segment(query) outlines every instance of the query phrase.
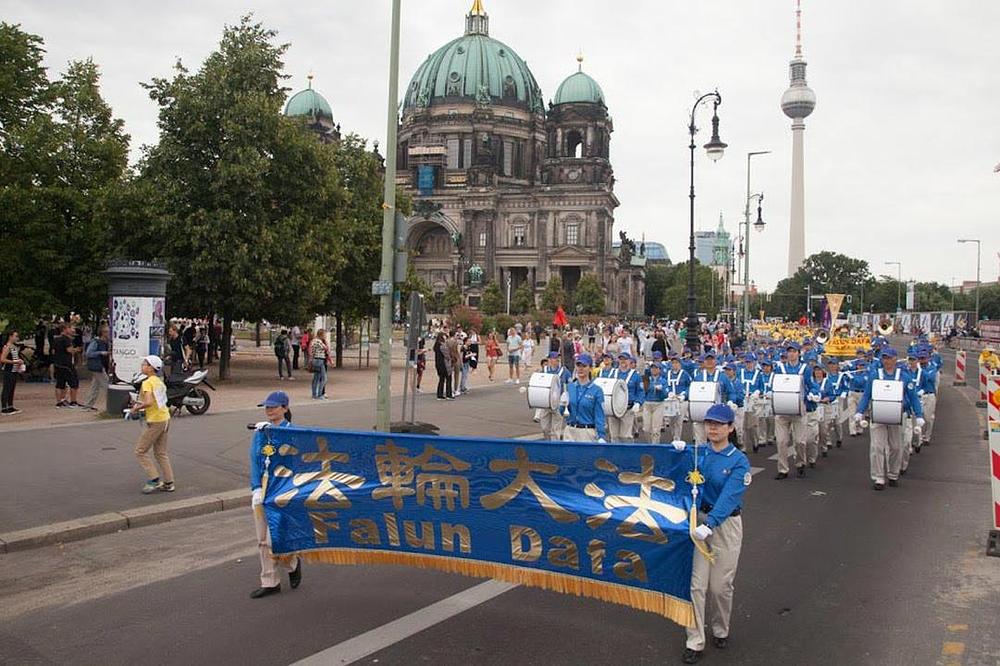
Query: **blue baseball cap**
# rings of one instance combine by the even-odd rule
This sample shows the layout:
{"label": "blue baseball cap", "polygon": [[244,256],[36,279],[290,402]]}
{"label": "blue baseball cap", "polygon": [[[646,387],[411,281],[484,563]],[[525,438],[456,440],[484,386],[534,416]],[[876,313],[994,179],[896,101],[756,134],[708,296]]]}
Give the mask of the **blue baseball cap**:
{"label": "blue baseball cap", "polygon": [[604,358],[613,359],[613,357],[610,353],[606,352],[602,353],[601,356],[602,360]]}
{"label": "blue baseball cap", "polygon": [[790,341],[785,344],[784,350],[794,350],[799,351],[801,348],[797,342],[793,341]]}
{"label": "blue baseball cap", "polygon": [[551,351],[548,355],[549,360],[550,359],[559,359],[560,357],[560,353],[556,351]]}
{"label": "blue baseball cap", "polygon": [[757,359],[756,355],[752,354],[754,353],[749,353],[744,354],[742,358],[743,361],[756,361]]}
{"label": "blue baseball cap", "polygon": [[897,353],[895,349],[891,347],[885,347],[881,352],[881,357],[888,357],[893,358],[897,357]]}
{"label": "blue baseball cap", "polygon": [[631,355],[627,352],[622,352],[618,354],[618,359],[621,359],[632,360],[632,359]]}
{"label": "blue baseball cap", "polygon": [[663,356],[662,352],[658,351],[654,351],[652,354],[652,358],[655,360],[662,360]]}
{"label": "blue baseball cap", "polygon": [[921,350],[917,355],[918,360],[925,360],[930,358],[930,354],[925,350]]}
{"label": "blue baseball cap", "polygon": [[714,359],[716,358],[716,353],[710,349],[708,349],[700,356],[701,360],[704,360],[710,357]]}
{"label": "blue baseball cap", "polygon": [[764,357],[766,358],[762,359],[761,364],[763,366],[773,366],[773,361],[769,358]]}
{"label": "blue baseball cap", "polygon": [[[576,364],[588,366],[593,367],[593,360],[590,354],[582,353],[576,357]],[[604,355],[610,358],[610,355]]]}
{"label": "blue baseball cap", "polygon": [[855,351],[855,354],[865,354],[865,349],[862,347],[857,347]]}
{"label": "blue baseball cap", "polygon": [[283,391],[273,391],[267,395],[263,402],[259,403],[257,407],[287,407],[289,404],[289,396]]}
{"label": "blue baseball cap", "polygon": [[713,404],[707,411],[703,420],[708,421],[731,424],[735,419],[735,413],[727,404]]}

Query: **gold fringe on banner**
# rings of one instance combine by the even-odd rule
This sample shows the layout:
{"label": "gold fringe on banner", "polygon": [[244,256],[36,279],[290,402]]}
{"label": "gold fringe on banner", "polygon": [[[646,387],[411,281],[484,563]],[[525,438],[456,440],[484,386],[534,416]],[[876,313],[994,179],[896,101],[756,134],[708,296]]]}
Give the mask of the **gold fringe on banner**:
{"label": "gold fringe on banner", "polygon": [[490,578],[566,594],[573,594],[618,604],[657,614],[686,627],[695,624],[692,604],[666,594],[613,583],[588,579],[572,575],[515,566],[507,564],[415,553],[359,549],[339,548],[308,550],[276,556],[276,559],[290,561],[295,555],[312,562],[342,565],[388,564],[409,566],[483,578]]}

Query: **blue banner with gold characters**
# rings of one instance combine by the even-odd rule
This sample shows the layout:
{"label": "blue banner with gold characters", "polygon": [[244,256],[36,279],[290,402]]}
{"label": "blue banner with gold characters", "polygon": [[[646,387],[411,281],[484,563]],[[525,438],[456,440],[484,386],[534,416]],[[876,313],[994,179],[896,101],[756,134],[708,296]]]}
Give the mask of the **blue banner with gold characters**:
{"label": "blue banner with gold characters", "polygon": [[341,564],[402,564],[506,581],[610,601],[657,613],[685,626],[693,623],[690,589],[693,547],[689,534],[691,487],[687,480],[695,456],[661,445],[629,445],[452,438],[288,427],[265,429],[264,508],[276,557],[298,554],[309,560]]}

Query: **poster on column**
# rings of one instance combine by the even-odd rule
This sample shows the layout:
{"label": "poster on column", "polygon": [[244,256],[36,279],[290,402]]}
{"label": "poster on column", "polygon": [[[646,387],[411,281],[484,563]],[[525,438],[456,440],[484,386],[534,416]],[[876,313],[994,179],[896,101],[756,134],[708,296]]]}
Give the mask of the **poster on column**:
{"label": "poster on column", "polygon": [[112,356],[115,366],[115,373],[117,377],[126,381],[140,371],[142,358],[150,354],[159,355],[161,342],[164,332],[164,315],[165,299],[160,297],[117,296],[111,299]]}

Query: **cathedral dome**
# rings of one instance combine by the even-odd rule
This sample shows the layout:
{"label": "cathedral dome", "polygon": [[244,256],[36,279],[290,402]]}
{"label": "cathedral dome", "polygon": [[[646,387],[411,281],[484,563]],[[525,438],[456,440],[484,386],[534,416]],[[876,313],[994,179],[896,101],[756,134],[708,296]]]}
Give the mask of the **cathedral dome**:
{"label": "cathedral dome", "polygon": [[522,108],[530,112],[543,112],[544,108],[540,88],[524,60],[510,47],[488,35],[488,17],[477,0],[466,20],[466,31],[464,35],[449,42],[430,55],[416,71],[406,90],[403,105],[404,110],[427,107],[461,100]]}
{"label": "cathedral dome", "polygon": [[569,103],[590,103],[606,105],[602,89],[594,79],[582,71],[578,71],[567,78],[560,84],[553,100],[554,105]]}
{"label": "cathedral dome", "polygon": [[311,88],[312,76],[309,76],[309,87],[293,95],[288,101],[284,112],[286,116],[291,117],[324,118],[333,121],[332,108],[322,95]]}

